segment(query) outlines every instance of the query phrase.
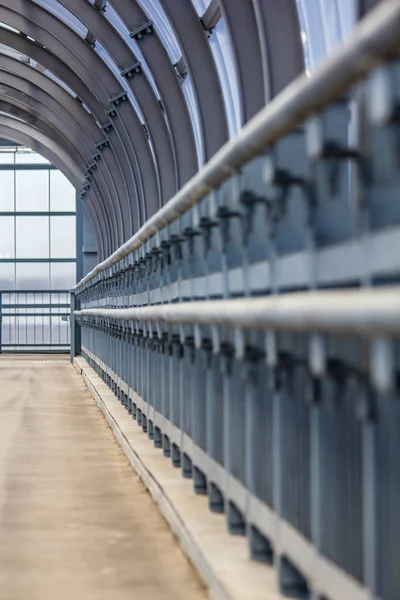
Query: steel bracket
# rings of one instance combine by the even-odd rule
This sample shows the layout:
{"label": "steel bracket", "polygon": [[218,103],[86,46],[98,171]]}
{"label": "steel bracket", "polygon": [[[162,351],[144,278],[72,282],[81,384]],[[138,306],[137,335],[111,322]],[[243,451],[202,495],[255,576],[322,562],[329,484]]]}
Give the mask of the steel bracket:
{"label": "steel bracket", "polygon": [[145,35],[148,35],[154,32],[154,26],[152,21],[147,21],[142,25],[129,32],[129,36],[137,41],[141,40]]}
{"label": "steel bracket", "polygon": [[121,71],[120,73],[122,77],[131,78],[136,74],[138,74],[142,72],[141,62],[137,61],[136,62]]}

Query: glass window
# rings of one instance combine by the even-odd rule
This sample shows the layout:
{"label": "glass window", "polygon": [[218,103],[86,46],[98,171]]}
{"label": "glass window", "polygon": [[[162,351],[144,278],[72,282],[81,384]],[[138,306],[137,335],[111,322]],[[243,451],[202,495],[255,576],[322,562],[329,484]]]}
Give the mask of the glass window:
{"label": "glass window", "polygon": [[16,258],[49,258],[49,217],[41,216],[16,216]]}
{"label": "glass window", "polygon": [[50,173],[50,210],[59,212],[62,211],[76,211],[76,193],[74,188],[65,176],[59,171],[52,170]]}
{"label": "glass window", "polygon": [[16,289],[24,290],[31,289],[39,290],[42,289],[49,289],[49,263],[16,263]]}
{"label": "glass window", "polygon": [[35,152],[15,152],[15,160],[16,164],[49,164],[49,162],[46,158]]}
{"label": "glass window", "polygon": [[15,211],[14,202],[14,171],[0,171],[0,211]]}
{"label": "glass window", "polygon": [[11,319],[12,318],[3,316],[2,321],[2,343],[5,344],[9,344],[11,339],[11,328],[12,324]]}
{"label": "glass window", "polygon": [[0,259],[7,259],[14,258],[15,235],[14,232],[14,216],[0,216]]}
{"label": "glass window", "polygon": [[0,164],[14,164],[14,153],[12,152],[0,152]]}
{"label": "glass window", "polygon": [[3,322],[3,331],[2,329],[3,337],[3,342],[6,344],[15,344],[17,340],[18,333],[19,333],[17,325],[18,321],[16,317],[7,317]]}
{"label": "glass window", "polygon": [[51,234],[50,235],[50,254],[51,258],[76,258],[76,240],[75,217],[69,216],[50,217]]}
{"label": "glass window", "polygon": [[[12,148],[7,147],[0,155],[0,164],[7,165],[0,173],[0,213],[0,290],[42,290],[35,296],[31,293],[15,295],[14,302],[23,305],[27,303],[36,303],[36,296],[41,302],[50,302],[49,289],[68,290],[76,284],[76,216],[62,216],[61,212],[76,212],[76,193],[74,188],[62,173],[54,169],[48,169],[49,162],[38,154],[20,147],[17,152]],[[27,330],[30,339],[40,332],[49,338],[53,328],[49,319],[47,323],[31,325]],[[62,327],[69,327],[57,316],[57,336],[65,333]],[[27,165],[24,169],[13,171],[14,163]],[[67,262],[50,263],[50,259],[67,259]],[[14,335],[17,336],[19,329],[18,322],[14,322]],[[39,313],[46,312],[41,305],[32,311]],[[38,214],[50,212],[59,213],[53,216]],[[67,295],[63,294],[64,303],[68,303]],[[17,212],[34,213],[30,215],[21,215]],[[29,167],[29,163],[45,167]],[[61,303],[61,295],[57,302]]]}
{"label": "glass window", "polygon": [[34,345],[36,342],[35,327],[36,321],[36,317],[27,317],[25,321],[26,341],[26,343]]}
{"label": "glass window", "polygon": [[355,23],[356,11],[356,4],[354,0],[321,0],[313,2],[306,0],[296,0],[300,23],[303,46],[308,70],[311,71],[323,60],[336,49],[338,45],[349,35]]}
{"label": "glass window", "polygon": [[51,273],[51,289],[60,289],[58,290],[68,289],[72,288],[76,283],[76,265],[75,261],[70,263],[51,263],[50,267]]}
{"label": "glass window", "polygon": [[66,330],[68,329],[68,323],[63,321],[61,317],[57,316],[58,317],[51,317],[51,333],[50,331],[51,338],[51,342],[57,344],[68,344],[68,334]]}
{"label": "glass window", "polygon": [[42,317],[35,317],[35,330],[34,334],[35,338],[35,343],[40,344],[49,343],[50,339],[50,317],[40,316]]}
{"label": "glass window", "polygon": [[16,211],[49,211],[49,171],[33,170],[16,171]]}
{"label": "glass window", "polygon": [[0,290],[10,290],[14,289],[15,285],[15,263],[4,263],[0,262]]}
{"label": "glass window", "polygon": [[17,340],[19,344],[26,344],[27,342],[28,317],[17,317],[16,319],[17,331]]}

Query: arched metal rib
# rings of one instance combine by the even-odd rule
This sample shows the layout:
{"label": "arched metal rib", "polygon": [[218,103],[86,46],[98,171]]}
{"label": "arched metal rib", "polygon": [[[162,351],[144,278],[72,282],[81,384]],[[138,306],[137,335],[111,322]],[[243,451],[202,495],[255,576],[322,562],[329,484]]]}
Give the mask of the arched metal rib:
{"label": "arched metal rib", "polygon": [[[22,108],[27,116],[35,120],[35,125],[44,133],[50,137],[57,136],[59,143],[69,144],[65,150],[77,155],[82,161],[82,167],[86,170],[88,165],[92,164],[91,155],[91,149],[93,145],[85,132],[81,130],[81,136],[79,136],[79,129],[63,106],[39,88],[5,71],[0,71],[0,96],[15,107]],[[115,221],[115,213],[108,187],[101,171],[96,168],[89,177],[96,182],[97,197],[103,209],[103,217],[107,223]],[[72,140],[70,134],[74,134]],[[79,188],[83,187],[81,182]],[[109,234],[112,235],[112,229]]]}
{"label": "arched metal rib", "polygon": [[[191,2],[176,2],[176,0],[164,0],[162,4],[181,46],[188,71],[191,77],[201,121],[204,155],[206,162],[221,147],[228,138],[227,120],[220,82],[212,54],[206,38],[206,33],[203,28]],[[132,4],[135,0],[127,0]]]}
{"label": "arched metal rib", "polygon": [[179,180],[181,186],[185,183],[194,175],[198,168],[199,162],[197,155],[193,129],[188,108],[180,85],[167,53],[158,36],[157,30],[137,2],[127,2],[127,0],[112,0],[111,4],[126,25],[132,37],[136,40],[151,71],[160,93],[168,118],[176,152]]}
{"label": "arched metal rib", "polygon": [[179,188],[179,183],[175,149],[161,106],[152,89],[146,76],[143,71],[139,61],[130,48],[109,21],[90,3],[79,0],[59,0],[59,2],[85,24],[85,25],[108,52],[124,77],[127,84],[135,95],[144,117],[153,146],[159,170],[161,183],[161,193],[164,203],[169,200]]}
{"label": "arched metal rib", "polygon": [[257,0],[253,0],[257,21],[261,46],[263,67],[263,75],[265,87],[265,95],[268,100],[272,99],[300,74],[304,71],[304,57],[301,39],[301,33],[295,0]]}

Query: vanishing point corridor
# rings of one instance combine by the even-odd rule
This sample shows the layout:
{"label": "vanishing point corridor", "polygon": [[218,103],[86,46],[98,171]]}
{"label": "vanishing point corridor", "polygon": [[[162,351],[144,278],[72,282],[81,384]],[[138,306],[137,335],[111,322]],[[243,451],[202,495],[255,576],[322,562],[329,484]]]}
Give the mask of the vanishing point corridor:
{"label": "vanishing point corridor", "polygon": [[400,0],[0,0],[0,600],[400,600]]}

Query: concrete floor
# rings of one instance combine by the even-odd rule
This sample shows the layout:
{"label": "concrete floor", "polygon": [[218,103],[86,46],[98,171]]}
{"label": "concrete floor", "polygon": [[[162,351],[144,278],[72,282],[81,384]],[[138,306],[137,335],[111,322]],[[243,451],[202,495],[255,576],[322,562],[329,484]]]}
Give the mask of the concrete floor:
{"label": "concrete floor", "polygon": [[133,471],[80,377],[65,356],[1,356],[0,361],[0,600],[123,600],[206,599],[207,595],[195,573],[138,477]]}

